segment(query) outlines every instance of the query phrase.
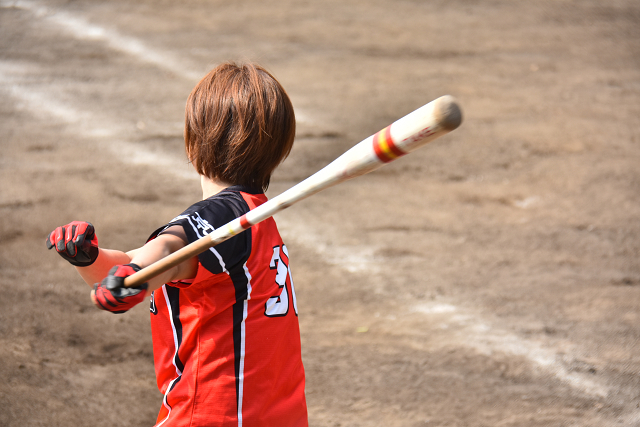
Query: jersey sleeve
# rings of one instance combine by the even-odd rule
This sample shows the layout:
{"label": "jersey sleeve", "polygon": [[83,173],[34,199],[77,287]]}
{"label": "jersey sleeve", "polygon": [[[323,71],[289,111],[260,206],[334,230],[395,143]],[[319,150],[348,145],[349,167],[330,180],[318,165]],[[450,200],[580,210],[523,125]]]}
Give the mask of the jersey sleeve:
{"label": "jersey sleeve", "polygon": [[[169,227],[178,225],[183,228],[190,244],[247,212],[249,209],[246,203],[238,193],[229,192],[222,193],[193,205],[167,224],[153,232],[149,239],[150,240],[156,237]],[[243,232],[216,246],[205,251],[198,256],[200,264],[213,274],[227,273],[239,264],[245,262],[250,253],[251,243],[251,233]]]}

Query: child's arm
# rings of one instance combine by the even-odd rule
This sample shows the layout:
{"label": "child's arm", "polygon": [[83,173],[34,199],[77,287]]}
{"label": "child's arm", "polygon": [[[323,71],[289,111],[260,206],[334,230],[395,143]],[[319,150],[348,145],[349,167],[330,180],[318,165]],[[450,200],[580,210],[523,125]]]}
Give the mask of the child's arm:
{"label": "child's arm", "polygon": [[124,287],[124,282],[127,277],[187,245],[187,238],[181,226],[172,226],[134,252],[128,264],[114,266],[100,283],[96,283],[90,296],[97,307],[115,313],[123,313],[144,300],[146,296],[166,283],[177,280],[193,279],[196,275],[198,267],[198,258],[194,257],[164,272],[141,285],[133,287]]}
{"label": "child's arm", "polygon": [[80,275],[91,288],[97,282],[101,281],[108,273],[111,268],[116,265],[129,263],[137,250],[126,252],[115,250],[99,248],[97,235],[92,224],[84,221],[74,221],[64,226],[58,227],[49,234],[46,241],[47,249],[55,248],[57,253],[75,267]]}
{"label": "child's arm", "polygon": [[94,284],[99,282],[108,275],[109,270],[116,265],[123,264],[127,264],[131,262],[133,255],[139,251],[139,249],[137,249],[127,252],[116,250],[100,248],[97,257],[93,263],[89,266],[84,267],[76,266],[77,271],[87,284],[93,288]]}
{"label": "child's arm", "polygon": [[141,286],[133,288],[123,288],[124,278],[138,270],[147,266],[186,246],[188,240],[181,226],[172,226],[165,230],[158,236],[140,248],[127,252],[116,250],[98,248],[98,240],[93,226],[88,222],[75,221],[64,226],[56,228],[46,239],[47,249],[55,249],[60,255],[74,266],[85,282],[93,288],[92,299],[100,308],[116,312],[124,312],[142,300],[147,295],[164,284],[176,280],[184,280],[194,278],[198,268],[198,258],[194,257],[170,269]]}
{"label": "child's arm", "polygon": [[[189,243],[186,234],[181,226],[172,226],[163,231],[160,235],[132,253],[131,263],[135,264],[141,268],[144,268],[159,260],[184,247]],[[150,293],[164,284],[173,281],[191,279],[196,276],[198,267],[198,258],[194,257],[170,269],[151,279],[147,282],[148,286],[147,293]]]}

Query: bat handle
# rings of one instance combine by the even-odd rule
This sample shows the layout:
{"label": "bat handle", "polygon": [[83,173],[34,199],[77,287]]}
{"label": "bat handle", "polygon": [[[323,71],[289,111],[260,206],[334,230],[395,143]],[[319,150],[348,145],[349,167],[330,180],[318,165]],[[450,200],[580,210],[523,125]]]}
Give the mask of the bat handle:
{"label": "bat handle", "polygon": [[210,239],[206,239],[207,236],[190,244],[146,267],[130,276],[125,278],[124,283],[124,287],[133,287],[138,286],[146,282],[160,274],[185,261],[198,255],[206,250],[213,245]]}

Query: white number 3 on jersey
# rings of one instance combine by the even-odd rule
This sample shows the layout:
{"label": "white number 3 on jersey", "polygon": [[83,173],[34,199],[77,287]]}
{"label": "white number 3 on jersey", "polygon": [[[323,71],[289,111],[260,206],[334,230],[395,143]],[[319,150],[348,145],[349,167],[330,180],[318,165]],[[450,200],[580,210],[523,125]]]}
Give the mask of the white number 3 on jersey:
{"label": "white number 3 on jersey", "polygon": [[286,246],[284,245],[273,247],[273,255],[270,262],[270,269],[276,270],[276,275],[275,282],[281,290],[280,295],[271,297],[268,300],[265,304],[265,315],[269,317],[278,317],[287,315],[289,310],[289,297],[287,287],[287,277],[290,285],[294,310],[296,316],[298,315],[297,302],[292,278],[290,269],[288,265],[289,258]]}

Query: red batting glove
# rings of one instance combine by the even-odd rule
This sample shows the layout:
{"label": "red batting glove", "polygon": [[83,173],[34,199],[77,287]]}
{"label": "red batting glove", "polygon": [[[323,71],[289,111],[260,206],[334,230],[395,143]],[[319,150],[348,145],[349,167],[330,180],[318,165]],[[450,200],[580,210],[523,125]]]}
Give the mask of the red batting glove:
{"label": "red batting glove", "polygon": [[124,287],[124,279],[129,276],[142,269],[135,264],[131,263],[124,265],[115,265],[109,272],[108,276],[103,279],[101,283],[96,283],[91,297],[98,308],[117,314],[123,313],[127,311],[144,300],[148,286],[147,283],[134,287]]}
{"label": "red batting glove", "polygon": [[99,253],[98,244],[98,240],[93,226],[91,223],[80,221],[74,221],[64,226],[58,227],[47,237],[46,242],[47,248],[51,249],[55,247],[59,255],[75,266],[84,267],[91,265],[96,259]]}

